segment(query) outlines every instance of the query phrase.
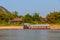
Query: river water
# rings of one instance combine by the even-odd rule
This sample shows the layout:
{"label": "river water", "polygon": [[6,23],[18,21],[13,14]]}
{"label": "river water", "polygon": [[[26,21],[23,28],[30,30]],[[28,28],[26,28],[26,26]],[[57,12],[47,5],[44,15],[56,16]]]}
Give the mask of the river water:
{"label": "river water", "polygon": [[0,40],[60,40],[60,30],[0,30]]}

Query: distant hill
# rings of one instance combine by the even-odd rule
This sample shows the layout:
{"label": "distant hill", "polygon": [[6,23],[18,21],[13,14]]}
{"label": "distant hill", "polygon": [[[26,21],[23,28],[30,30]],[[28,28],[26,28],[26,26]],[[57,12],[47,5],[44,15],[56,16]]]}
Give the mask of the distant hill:
{"label": "distant hill", "polygon": [[7,9],[2,6],[0,6],[0,12],[9,12]]}

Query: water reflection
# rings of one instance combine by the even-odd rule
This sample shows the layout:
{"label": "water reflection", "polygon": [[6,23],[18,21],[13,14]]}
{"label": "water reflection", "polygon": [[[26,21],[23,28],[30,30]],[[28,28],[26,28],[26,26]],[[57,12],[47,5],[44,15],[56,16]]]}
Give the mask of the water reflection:
{"label": "water reflection", "polygon": [[60,40],[60,30],[0,30],[0,40]]}

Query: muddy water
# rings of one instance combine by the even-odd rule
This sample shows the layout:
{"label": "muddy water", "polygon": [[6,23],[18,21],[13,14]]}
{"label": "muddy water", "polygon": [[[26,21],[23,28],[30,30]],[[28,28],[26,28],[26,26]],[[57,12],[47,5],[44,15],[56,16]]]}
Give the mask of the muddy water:
{"label": "muddy water", "polygon": [[0,30],[0,40],[60,40],[60,30]]}

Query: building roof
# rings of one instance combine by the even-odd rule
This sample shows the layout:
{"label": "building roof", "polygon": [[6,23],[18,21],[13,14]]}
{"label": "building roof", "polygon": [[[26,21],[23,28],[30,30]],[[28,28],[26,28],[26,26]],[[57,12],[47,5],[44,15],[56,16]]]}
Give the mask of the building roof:
{"label": "building roof", "polygon": [[23,20],[9,20],[9,22],[21,22]]}

